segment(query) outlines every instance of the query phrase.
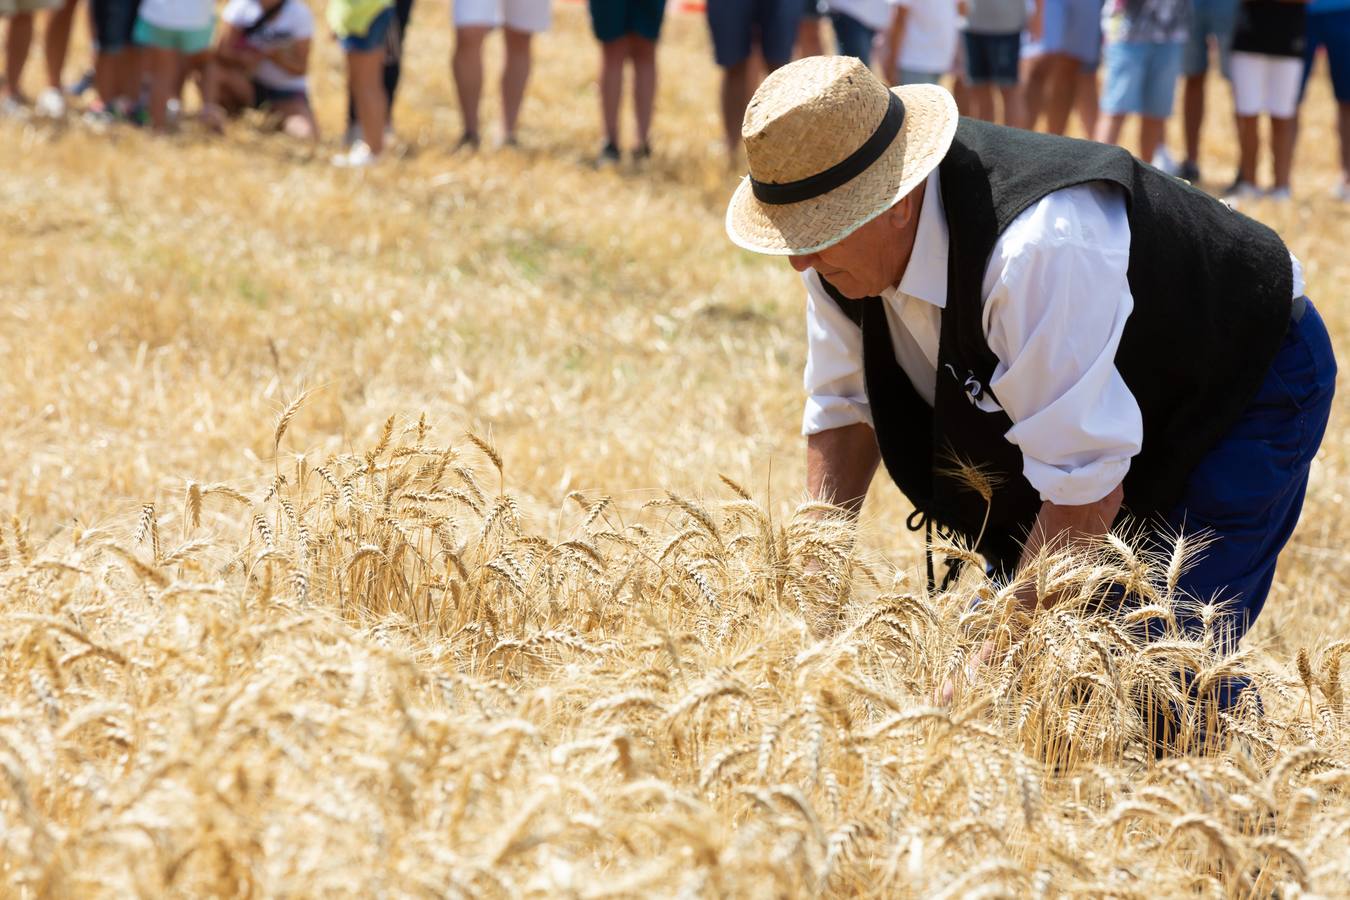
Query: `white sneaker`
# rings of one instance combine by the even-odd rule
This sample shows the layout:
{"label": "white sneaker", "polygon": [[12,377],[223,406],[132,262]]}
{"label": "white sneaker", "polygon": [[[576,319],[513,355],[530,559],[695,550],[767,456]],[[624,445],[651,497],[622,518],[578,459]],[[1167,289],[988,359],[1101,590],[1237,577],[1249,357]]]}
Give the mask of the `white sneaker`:
{"label": "white sneaker", "polygon": [[1350,180],[1342,178],[1332,190],[1331,195],[1333,198],[1342,202],[1350,202]]}
{"label": "white sneaker", "polygon": [[1288,202],[1292,200],[1291,192],[1289,188],[1272,188],[1266,195],[1268,199],[1277,202]]}
{"label": "white sneaker", "polygon": [[1154,167],[1171,176],[1177,176],[1180,172],[1180,167],[1171,155],[1166,145],[1160,145],[1156,151],[1151,162]]}
{"label": "white sneaker", "polygon": [[332,160],[334,166],[341,168],[363,168],[371,166],[377,163],[380,157],[371,151],[370,147],[363,141],[357,140],[348,152],[334,156]]}
{"label": "white sneaker", "polygon": [[29,111],[26,106],[11,96],[6,96],[0,99],[0,117],[26,119],[29,115]]}
{"label": "white sneaker", "polygon": [[1261,198],[1264,193],[1254,185],[1245,181],[1237,180],[1224,192],[1222,199],[1231,204]]}
{"label": "white sneaker", "polygon": [[52,119],[59,119],[65,116],[67,108],[66,100],[61,90],[53,87],[48,87],[41,92],[36,100],[34,107],[36,114],[42,117]]}

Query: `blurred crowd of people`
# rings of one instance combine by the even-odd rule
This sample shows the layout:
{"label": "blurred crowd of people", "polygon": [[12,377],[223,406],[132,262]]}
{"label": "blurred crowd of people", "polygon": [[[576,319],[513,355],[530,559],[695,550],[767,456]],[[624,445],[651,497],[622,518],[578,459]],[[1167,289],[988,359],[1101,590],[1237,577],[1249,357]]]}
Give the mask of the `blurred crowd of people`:
{"label": "blurred crowd of people", "polygon": [[[1199,180],[1199,145],[1205,126],[1205,79],[1213,66],[1231,85],[1237,121],[1208,126],[1237,146],[1238,166],[1225,192],[1234,199],[1290,196],[1299,107],[1318,50],[1325,50],[1337,105],[1341,174],[1334,193],[1350,202],[1350,0],[706,0],[713,58],[721,70],[720,106],[727,152],[734,164],[740,149],[740,121],[759,78],[796,57],[824,53],[857,56],[892,84],[946,82],[965,115],[1063,134],[1076,113],[1085,135],[1120,144],[1128,118],[1138,118],[1138,156],[1191,181]],[[87,0],[95,56],[85,76],[70,86],[62,81],[80,0],[0,0],[0,17],[7,21],[0,114],[64,117],[70,94],[93,93],[83,113],[94,124],[130,123],[168,130],[181,118],[185,85],[197,86],[200,121],[213,130],[248,109],[264,109],[269,123],[300,140],[319,140],[307,78],[315,21],[307,0]],[[327,0],[324,18],[345,54],[349,100],[340,167],[364,167],[381,159],[389,134],[413,0]],[[505,51],[500,80],[502,118],[496,144],[513,146],[531,71],[532,39],[550,28],[553,0],[452,0],[455,42],[450,66],[464,126],[456,147],[475,151],[483,143],[479,107],[485,80],[483,46],[492,31],[502,30]],[[588,0],[592,26],[598,42],[602,139],[595,163],[604,167],[622,161],[621,106],[628,72],[636,130],[627,155],[638,162],[650,156],[657,77],[657,49],[667,0]],[[41,12],[46,86],[31,100],[19,88]],[[1171,154],[1163,135],[1180,85],[1185,147]],[[1266,117],[1273,180],[1264,190],[1257,183],[1261,119]]]}

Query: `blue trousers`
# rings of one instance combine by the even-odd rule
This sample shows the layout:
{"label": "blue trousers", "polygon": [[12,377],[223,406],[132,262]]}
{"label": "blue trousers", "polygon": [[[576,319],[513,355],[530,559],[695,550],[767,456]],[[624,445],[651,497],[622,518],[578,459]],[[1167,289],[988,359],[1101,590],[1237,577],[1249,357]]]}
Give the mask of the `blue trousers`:
{"label": "blue trousers", "polygon": [[[1329,335],[1318,312],[1308,303],[1300,321],[1293,322],[1261,387],[1240,419],[1203,459],[1189,478],[1183,499],[1168,515],[1163,532],[1208,535],[1212,542],[1178,581],[1180,591],[1197,602],[1220,600],[1225,610],[1213,627],[1223,649],[1232,650],[1258,618],[1270,590],[1279,554],[1296,526],[1304,500],[1311,464],[1327,428],[1337,370]],[[1219,709],[1230,709],[1251,685],[1245,677],[1233,677],[1216,687],[1214,700]],[[1200,637],[1204,627],[1194,612],[1177,617],[1188,635]],[[1155,743],[1166,744],[1166,737],[1155,727]]]}

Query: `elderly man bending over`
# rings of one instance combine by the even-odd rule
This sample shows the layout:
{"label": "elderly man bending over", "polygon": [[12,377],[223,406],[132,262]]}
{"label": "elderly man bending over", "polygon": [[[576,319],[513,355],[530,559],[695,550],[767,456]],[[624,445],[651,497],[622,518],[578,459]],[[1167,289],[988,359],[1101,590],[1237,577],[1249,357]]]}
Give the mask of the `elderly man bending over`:
{"label": "elderly man bending over", "polygon": [[[1157,535],[1209,531],[1214,543],[1181,578],[1180,588],[1193,598],[1227,600],[1219,632],[1226,647],[1234,645],[1261,612],[1281,550],[1295,526],[1331,403],[1336,368],[1327,331],[1304,292],[1300,266],[1274,231],[1113,147],[960,119],[950,94],[933,85],[886,88],[855,59],[817,57],[791,64],[766,78],[747,109],[742,133],[751,171],[730,202],[725,226],[733,242],[751,251],[787,257],[806,285],[808,346],[805,423],[809,493],[858,511],[880,461],[917,510],[911,521],[940,523],[976,545],[993,570],[1009,576],[1047,544],[1102,535],[1126,512]],[[982,468],[995,486],[989,503],[952,470],[953,456]],[[1217,702],[1227,708],[1248,684],[1238,678],[1221,686]],[[1182,627],[1200,633],[1199,619],[1182,615]]]}

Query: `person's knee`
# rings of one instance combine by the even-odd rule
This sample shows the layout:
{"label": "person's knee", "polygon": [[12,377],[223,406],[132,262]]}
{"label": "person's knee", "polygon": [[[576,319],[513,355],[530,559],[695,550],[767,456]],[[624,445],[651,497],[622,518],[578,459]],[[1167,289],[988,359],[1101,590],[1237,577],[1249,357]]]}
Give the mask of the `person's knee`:
{"label": "person's knee", "polygon": [[507,53],[511,55],[522,55],[529,56],[532,34],[526,31],[522,31],[510,28],[504,28],[504,34]]}
{"label": "person's knee", "polygon": [[636,64],[648,64],[655,61],[656,42],[637,35],[629,35],[629,54]]}
{"label": "person's knee", "polygon": [[602,59],[606,67],[621,65],[627,57],[629,52],[627,38],[621,38],[602,43]]}
{"label": "person's knee", "polygon": [[456,28],[455,37],[455,46],[454,51],[456,55],[468,55],[477,56],[481,55],[481,48],[490,29],[480,26],[464,26]]}

